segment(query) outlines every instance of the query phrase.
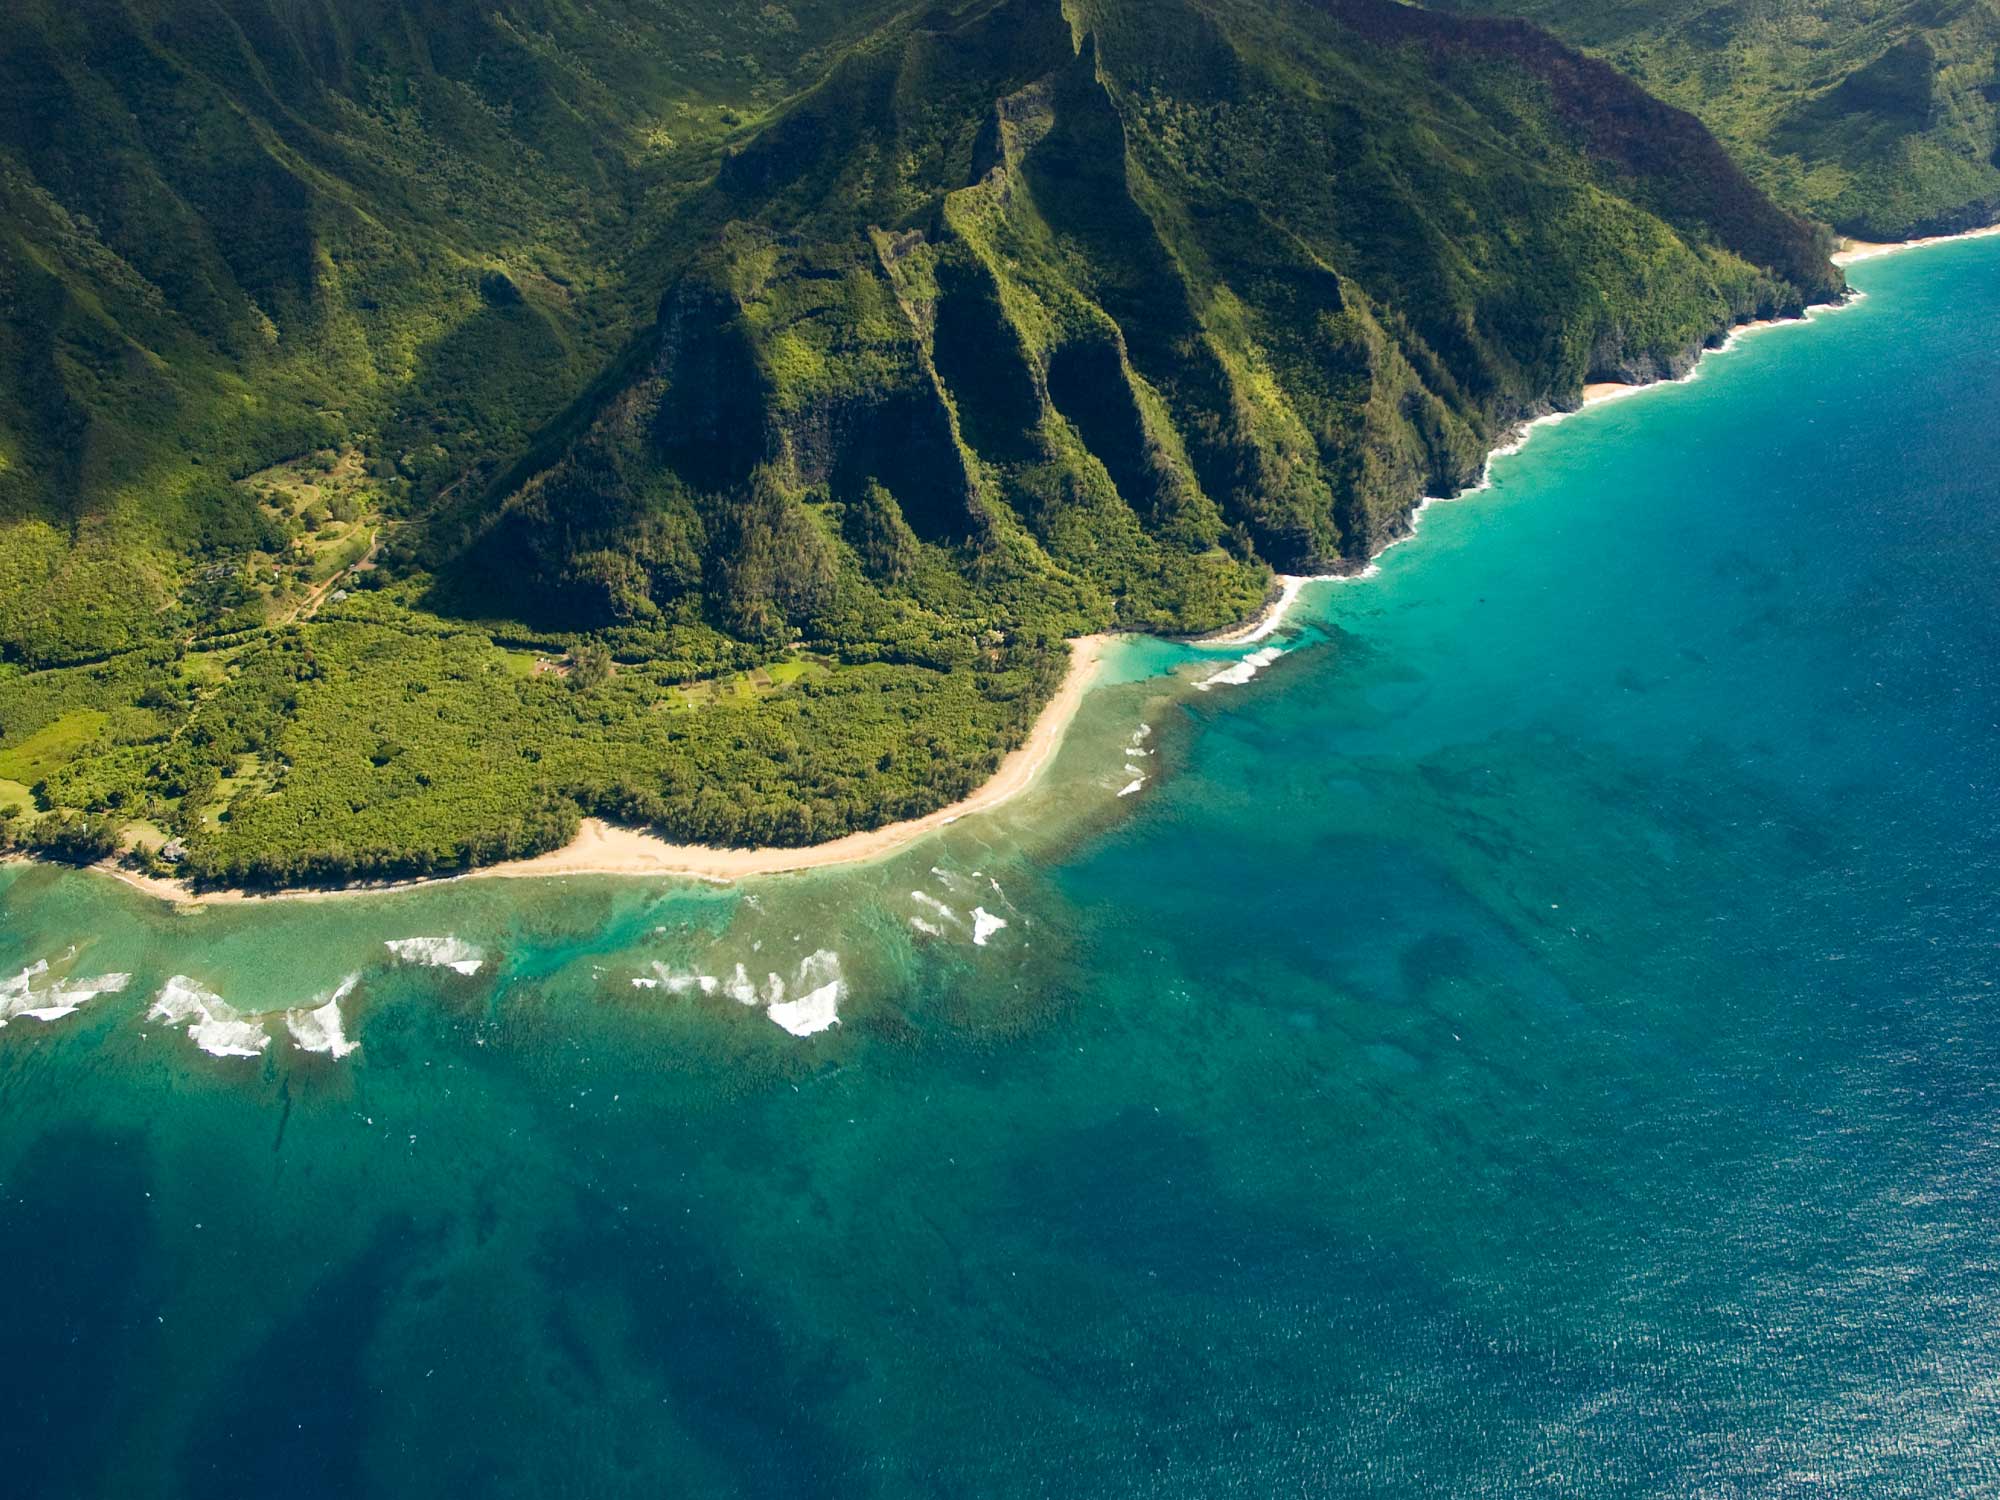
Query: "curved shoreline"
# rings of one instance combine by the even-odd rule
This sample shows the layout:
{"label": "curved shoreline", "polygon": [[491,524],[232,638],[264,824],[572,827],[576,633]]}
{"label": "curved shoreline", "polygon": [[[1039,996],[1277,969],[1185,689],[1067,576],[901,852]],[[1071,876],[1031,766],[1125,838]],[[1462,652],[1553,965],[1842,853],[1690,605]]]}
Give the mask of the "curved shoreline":
{"label": "curved shoreline", "polygon": [[1843,238],[1842,247],[1829,257],[1833,264],[1844,267],[1850,264],[1912,249],[2000,234],[2000,222],[1954,233],[1921,237],[1898,242],[1872,242]]}
{"label": "curved shoreline", "polygon": [[[144,875],[107,862],[88,867],[163,901],[179,905],[323,899],[391,892],[478,878],[543,878],[576,875],[677,877],[722,882],[866,862],[889,855],[966,816],[991,810],[1027,789],[1053,758],[1090,687],[1113,633],[1074,638],[1069,672],[1020,745],[1007,755],[994,775],[965,798],[929,814],[809,847],[736,849],[674,844],[650,832],[586,817],[572,843],[541,855],[446,875],[319,889],[196,891],[186,882]],[[1309,582],[1363,579],[1376,572],[1376,558],[1352,573],[1275,576],[1280,589],[1242,626],[1190,641],[1195,646],[1239,646],[1263,641],[1279,629]],[[1754,320],[1731,328],[1719,346],[1702,351],[1686,375],[1647,383],[1597,382],[1584,386],[1579,411],[1654,388],[1693,380],[1709,354],[1725,352],[1749,333],[1806,323],[1819,314],[1853,305],[1860,293],[1840,301],[1814,305],[1798,318]],[[1453,497],[1422,497],[1409,516],[1408,529],[1380,551],[1414,540],[1425,508],[1441,499],[1466,499],[1490,486],[1492,460],[1519,452],[1538,428],[1577,414],[1558,410],[1520,423],[1510,438],[1489,452],[1480,481]],[[1896,252],[2000,234],[1998,223],[1957,233],[1886,244],[1848,240],[1829,258],[1840,267]]]}
{"label": "curved shoreline", "polygon": [[1267,638],[1279,628],[1305,586],[1319,578],[1332,578],[1342,576],[1338,574],[1312,575],[1276,574],[1273,579],[1279,586],[1278,592],[1265,600],[1251,617],[1240,625],[1222,631],[1192,638],[1189,644],[1202,647],[1222,647],[1251,644]]}
{"label": "curved shoreline", "polygon": [[1063,682],[1038,715],[1023,742],[1005,757],[996,773],[966,797],[925,815],[807,847],[726,848],[675,844],[648,831],[586,817],[570,844],[543,854],[449,874],[337,887],[251,891],[237,888],[200,892],[184,881],[141,874],[108,862],[88,867],[154,897],[180,906],[292,900],[322,900],[385,893],[480,878],[539,878],[586,875],[678,877],[723,882],[751,876],[779,874],[865,862],[887,856],[969,815],[991,810],[1028,789],[1054,757],[1098,673],[1106,647],[1117,637],[1102,633],[1070,640],[1071,659]]}

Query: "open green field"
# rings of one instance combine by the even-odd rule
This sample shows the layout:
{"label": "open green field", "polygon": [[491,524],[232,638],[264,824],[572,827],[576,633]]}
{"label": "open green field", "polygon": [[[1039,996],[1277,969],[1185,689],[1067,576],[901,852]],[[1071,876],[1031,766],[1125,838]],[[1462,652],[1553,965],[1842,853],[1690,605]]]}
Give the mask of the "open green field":
{"label": "open green field", "polygon": [[109,713],[96,709],[77,709],[65,714],[0,751],[0,776],[16,784],[35,784],[74,760],[82,749],[93,741],[111,719]]}

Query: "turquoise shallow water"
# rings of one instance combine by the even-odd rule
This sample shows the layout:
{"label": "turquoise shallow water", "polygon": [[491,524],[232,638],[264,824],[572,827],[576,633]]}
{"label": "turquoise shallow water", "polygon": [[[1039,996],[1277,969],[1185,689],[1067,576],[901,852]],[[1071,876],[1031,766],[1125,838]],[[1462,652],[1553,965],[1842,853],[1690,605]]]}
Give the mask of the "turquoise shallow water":
{"label": "turquoise shallow water", "polygon": [[[0,1030],[0,1474],[30,1495],[1159,1494],[1921,1496],[2000,1491],[2000,351],[2000,242],[1984,240],[1863,264],[1859,306],[1741,343],[1696,378],[1543,430],[1476,498],[1437,507],[1371,579],[1311,591],[1281,656],[1247,684],[1187,687],[1240,655],[1131,644],[1037,793],[878,866],[717,890],[644,881],[470,882],[412,893],[179,915],[102,880],[18,865],[0,868],[0,979],[47,960],[29,989],[119,971],[133,979],[62,1019]],[[213,1057],[145,1011],[177,974],[261,1022],[274,1038],[257,1057]],[[347,980],[344,1058],[300,1051],[282,1019]],[[800,1038],[770,1021],[771,973],[789,1003],[838,982],[840,1025]],[[452,936],[479,952],[476,974],[392,959],[386,940]]]}

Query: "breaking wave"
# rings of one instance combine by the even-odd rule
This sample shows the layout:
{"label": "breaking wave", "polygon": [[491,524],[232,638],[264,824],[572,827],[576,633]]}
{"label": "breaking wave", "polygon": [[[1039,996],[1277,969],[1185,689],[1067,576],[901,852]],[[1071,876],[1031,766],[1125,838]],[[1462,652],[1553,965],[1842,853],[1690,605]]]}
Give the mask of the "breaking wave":
{"label": "breaking wave", "polygon": [[346,1038],[340,1004],[357,984],[359,975],[349,975],[318,1005],[291,1009],[284,1013],[286,1026],[296,1046],[306,1052],[328,1055],[336,1059],[344,1058],[358,1049],[360,1044]]}
{"label": "breaking wave", "polygon": [[26,1018],[46,1023],[71,1015],[84,1004],[100,995],[122,991],[132,980],[130,973],[115,973],[80,979],[71,978],[36,986],[36,981],[49,973],[47,960],[38,960],[10,979],[0,980],[0,1029],[12,1020]]}
{"label": "breaking wave", "polygon": [[385,941],[385,947],[400,961],[417,965],[448,968],[464,976],[475,975],[482,966],[485,956],[481,949],[454,936],[418,937]]}
{"label": "breaking wave", "polygon": [[185,975],[171,977],[148,1012],[148,1019],[174,1024],[187,1023],[187,1033],[203,1051],[219,1057],[257,1057],[272,1041],[260,1017],[247,1016]]}
{"label": "breaking wave", "polygon": [[1280,647],[1264,647],[1247,655],[1229,666],[1220,669],[1195,684],[1199,690],[1206,691],[1217,686],[1233,686],[1245,684],[1285,653]]}

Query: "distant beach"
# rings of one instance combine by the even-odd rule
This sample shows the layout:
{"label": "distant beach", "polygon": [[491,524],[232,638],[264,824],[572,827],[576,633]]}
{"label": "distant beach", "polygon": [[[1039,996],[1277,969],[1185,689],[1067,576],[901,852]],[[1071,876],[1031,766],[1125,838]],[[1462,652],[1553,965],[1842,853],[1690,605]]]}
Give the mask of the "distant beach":
{"label": "distant beach", "polygon": [[1843,266],[1897,252],[1965,239],[1986,237],[2000,232],[2000,223],[1955,233],[1921,237],[1898,242],[1868,242],[1849,238],[1843,240],[1841,248],[1830,257],[1834,264]]}

